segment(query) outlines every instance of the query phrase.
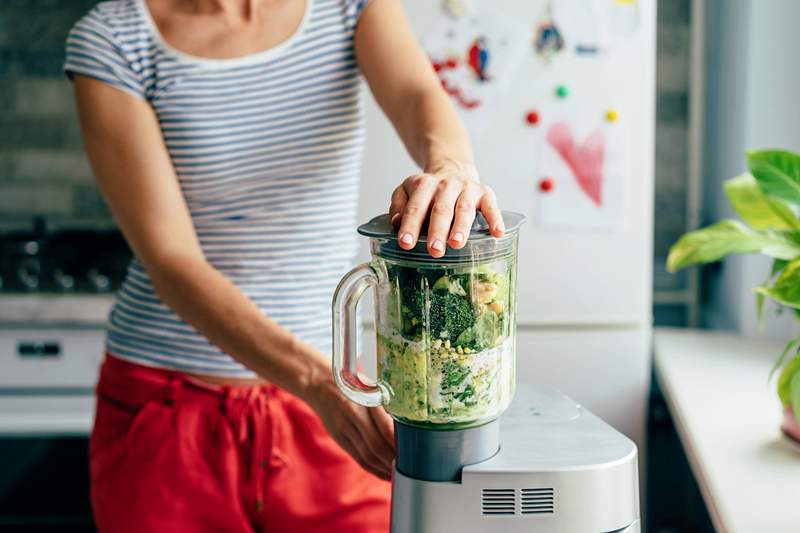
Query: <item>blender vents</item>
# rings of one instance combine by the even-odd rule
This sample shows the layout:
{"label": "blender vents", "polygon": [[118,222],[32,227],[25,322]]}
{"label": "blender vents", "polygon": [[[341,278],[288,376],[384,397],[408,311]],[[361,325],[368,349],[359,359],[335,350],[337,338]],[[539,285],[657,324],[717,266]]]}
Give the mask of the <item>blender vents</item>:
{"label": "blender vents", "polygon": [[554,514],[554,488],[521,488],[518,495],[517,489],[509,488],[484,488],[481,492],[481,506],[482,514],[486,516],[516,516],[518,505],[520,514],[526,515]]}
{"label": "blender vents", "polygon": [[528,489],[521,489],[521,514],[552,514],[554,511],[554,490],[551,488],[530,488]]}

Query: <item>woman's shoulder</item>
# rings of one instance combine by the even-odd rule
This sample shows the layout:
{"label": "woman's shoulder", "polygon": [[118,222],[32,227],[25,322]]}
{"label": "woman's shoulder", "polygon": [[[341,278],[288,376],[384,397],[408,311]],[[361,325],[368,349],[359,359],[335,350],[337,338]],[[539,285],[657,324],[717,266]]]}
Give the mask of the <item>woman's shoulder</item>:
{"label": "woman's shoulder", "polygon": [[144,0],[105,0],[98,3],[93,7],[81,18],[73,26],[72,32],[89,31],[99,32],[120,39],[127,35],[136,35],[138,30],[146,28],[146,21],[142,15],[139,2]]}
{"label": "woman's shoulder", "polygon": [[100,2],[75,23],[67,37],[64,70],[68,77],[72,78],[75,73],[95,78],[139,97],[144,97],[150,84],[145,75],[145,71],[151,60],[152,47],[146,21],[138,3],[144,0],[109,0]]}

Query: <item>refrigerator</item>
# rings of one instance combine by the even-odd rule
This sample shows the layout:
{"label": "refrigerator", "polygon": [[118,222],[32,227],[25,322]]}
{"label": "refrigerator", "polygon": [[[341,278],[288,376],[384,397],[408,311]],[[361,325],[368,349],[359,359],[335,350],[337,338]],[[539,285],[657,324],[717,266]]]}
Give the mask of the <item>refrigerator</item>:
{"label": "refrigerator", "polygon": [[[528,218],[520,233],[517,310],[517,382],[553,385],[633,439],[643,451],[650,370],[655,64],[655,0],[483,0],[465,1],[404,0],[407,16],[470,133],[481,181],[494,188],[502,209],[524,213]],[[403,178],[418,172],[392,128],[370,96],[365,111],[367,125],[359,218],[362,222],[388,210],[390,194]],[[360,259],[369,258],[365,242]]]}

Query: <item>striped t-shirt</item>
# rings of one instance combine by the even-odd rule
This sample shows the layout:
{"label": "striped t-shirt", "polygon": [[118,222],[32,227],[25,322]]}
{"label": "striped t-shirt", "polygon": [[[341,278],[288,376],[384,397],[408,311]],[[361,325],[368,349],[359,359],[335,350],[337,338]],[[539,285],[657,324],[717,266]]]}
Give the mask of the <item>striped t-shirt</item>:
{"label": "striped t-shirt", "polygon": [[[266,51],[232,59],[201,59],[174,49],[161,37],[144,0],[115,0],[100,3],[75,25],[67,40],[65,71],[93,77],[148,102],[155,113],[206,258],[276,322],[327,354],[331,351],[331,298],[338,281],[353,264],[357,245],[355,233],[359,179],[364,132],[361,79],[354,54],[353,34],[366,0],[307,0],[304,18],[291,38]],[[252,377],[253,373],[216,347],[178,316],[158,297],[141,262],[134,258],[111,311],[106,347],[116,356],[143,364],[211,375]],[[147,216],[147,206],[141,206],[143,216]]]}

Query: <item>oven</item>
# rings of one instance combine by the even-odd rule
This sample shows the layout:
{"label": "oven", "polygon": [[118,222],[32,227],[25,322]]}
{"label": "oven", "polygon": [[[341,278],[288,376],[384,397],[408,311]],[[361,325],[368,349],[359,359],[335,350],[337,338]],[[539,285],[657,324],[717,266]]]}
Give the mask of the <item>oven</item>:
{"label": "oven", "polygon": [[88,437],[94,414],[93,392],[104,351],[105,325],[115,290],[124,274],[130,254],[118,232],[70,230],[48,232],[39,221],[32,231],[0,234],[0,531],[29,532],[94,532],[89,498]]}

